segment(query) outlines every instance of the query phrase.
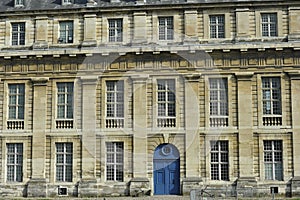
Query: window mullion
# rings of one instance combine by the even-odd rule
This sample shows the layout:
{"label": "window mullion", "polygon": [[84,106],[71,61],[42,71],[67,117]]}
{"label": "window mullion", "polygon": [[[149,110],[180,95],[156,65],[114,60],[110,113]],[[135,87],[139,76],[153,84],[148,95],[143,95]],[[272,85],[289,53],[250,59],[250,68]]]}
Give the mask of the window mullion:
{"label": "window mullion", "polygon": [[14,164],[13,162],[14,170],[14,181],[18,180],[17,179],[17,146],[15,143],[14,148]]}
{"label": "window mullion", "polygon": [[275,158],[274,153],[275,155],[274,141],[272,141],[272,169],[273,167],[272,172],[272,177],[273,175],[272,179],[275,180]]}
{"label": "window mullion", "polygon": [[115,82],[114,85],[114,93],[113,91],[114,97],[114,103],[113,101],[114,107],[114,118],[117,118],[117,82]]}
{"label": "window mullion", "polygon": [[221,144],[218,140],[217,145],[218,143],[218,179],[221,180],[221,146],[220,148]]}

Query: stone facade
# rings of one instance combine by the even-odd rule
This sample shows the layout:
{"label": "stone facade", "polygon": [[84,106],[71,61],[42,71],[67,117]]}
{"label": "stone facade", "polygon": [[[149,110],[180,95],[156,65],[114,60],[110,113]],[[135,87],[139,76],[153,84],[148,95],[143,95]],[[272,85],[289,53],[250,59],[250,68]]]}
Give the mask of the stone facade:
{"label": "stone facade", "polygon": [[[28,1],[1,0],[0,8],[0,196],[49,197],[68,196],[72,197],[131,196],[166,194],[176,194],[189,195],[191,191],[205,188],[211,194],[223,196],[270,196],[272,191],[282,196],[299,196],[300,174],[300,72],[300,3],[296,1],[283,1],[251,0],[239,1],[193,0],[170,2],[165,0],[157,1],[110,1],[61,0]],[[169,173],[171,178],[161,177],[161,173]]]}

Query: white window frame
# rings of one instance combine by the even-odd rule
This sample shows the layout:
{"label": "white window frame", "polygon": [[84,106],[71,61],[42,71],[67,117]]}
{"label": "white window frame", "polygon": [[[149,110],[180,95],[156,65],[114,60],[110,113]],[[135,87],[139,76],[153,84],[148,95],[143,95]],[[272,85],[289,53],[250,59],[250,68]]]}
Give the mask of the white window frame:
{"label": "white window frame", "polygon": [[[263,110],[263,115],[277,115],[281,116],[282,114],[282,109],[281,90],[281,82],[280,77],[262,77],[262,92]],[[264,87],[264,83],[265,81],[268,82],[269,86],[270,87]],[[279,108],[276,109],[274,103],[275,103],[278,102]],[[275,98],[274,95],[277,90],[278,96],[278,98]],[[270,112],[271,113],[266,113],[266,110],[269,110]],[[269,107],[269,109],[264,109],[266,108],[264,107]],[[275,86],[277,83],[278,87]],[[267,104],[266,105],[266,106],[263,105]],[[267,98],[265,97],[268,96]]]}
{"label": "white window frame", "polygon": [[25,4],[25,0],[15,0],[14,2],[14,6],[17,7],[23,7]]}
{"label": "white window frame", "polygon": [[[277,37],[278,35],[278,17],[277,13],[261,13],[261,31],[262,37]],[[267,30],[265,32],[264,30],[264,26]]]}
{"label": "white window frame", "polygon": [[[157,79],[156,82],[156,92],[157,112],[157,126],[160,127],[176,127],[177,106],[176,95],[176,79],[175,79],[169,78],[171,79]],[[173,93],[173,97],[169,98]],[[162,87],[164,88],[160,88],[160,84]],[[165,108],[161,110],[160,108],[164,108]],[[160,107],[161,104],[163,107]],[[162,98],[164,99],[159,99]],[[170,108],[168,107],[171,106]]]}
{"label": "white window frame", "polygon": [[[72,82],[57,82],[57,113],[56,118],[59,119],[73,119],[74,117],[74,83]],[[64,109],[63,116],[58,116],[60,115],[59,113],[60,107],[58,106],[63,106]],[[64,100],[61,104],[59,101],[59,95],[63,95],[64,99]],[[64,91],[60,92],[59,90],[60,84],[64,89]],[[69,87],[72,87],[72,91],[69,91]],[[68,113],[71,113],[72,116],[68,116]],[[71,97],[71,101],[69,98],[70,96],[68,95],[72,95]],[[69,107],[72,110],[70,111],[69,111]]]}
{"label": "white window frame", "polygon": [[[75,109],[74,103],[75,97],[74,93],[74,89],[75,85],[74,82],[70,82],[66,81],[67,82],[55,82],[56,91],[55,95],[56,101],[55,109],[56,113],[55,118],[55,128],[58,129],[73,129],[74,127],[74,107]],[[60,92],[59,91],[59,85],[63,85],[64,91]],[[59,102],[59,95],[63,95],[63,102]],[[60,116],[60,109],[63,108],[64,110],[63,114],[64,115]],[[72,91],[68,91],[68,85],[71,86],[72,84]],[[71,96],[68,95],[71,95],[72,100],[70,101],[67,99]],[[71,116],[68,116],[68,113],[71,113]],[[68,110],[71,109],[71,111]]]}
{"label": "white window frame", "polygon": [[121,18],[114,18],[112,19],[108,19],[108,41],[111,42],[123,42],[123,19]]}
{"label": "white window frame", "polygon": [[172,16],[159,16],[158,19],[158,40],[174,40],[174,17]]}
{"label": "white window frame", "polygon": [[[270,77],[272,76],[264,76],[262,77],[261,78],[261,100],[262,116],[261,121],[262,119],[262,125],[265,126],[282,126],[284,122],[284,120],[282,114],[283,105],[282,98],[282,88],[281,77],[276,76]],[[274,112],[276,111],[274,107],[276,101],[280,107],[278,112]],[[279,92],[278,93],[278,99],[274,99],[273,96],[275,91]],[[264,87],[264,80],[269,80],[267,81],[270,87]],[[273,79],[274,81],[275,79],[277,83],[276,84],[280,86],[278,87],[274,87]],[[269,107],[270,113],[266,113],[265,111],[266,111],[265,107]],[[269,98],[265,98],[267,95],[268,97]],[[267,93],[266,92],[268,92],[268,96]]]}
{"label": "white window frame", "polygon": [[64,5],[69,5],[73,3],[73,0],[61,0],[63,6]]}
{"label": "white window frame", "polygon": [[59,36],[58,43],[63,44],[70,44],[74,43],[74,21],[70,20],[68,21],[59,21]]}
{"label": "white window frame", "polygon": [[[106,128],[124,128],[125,104],[125,87],[124,80],[106,80],[105,83],[106,92],[105,96],[106,96],[105,102],[105,106]],[[109,85],[107,84],[112,84],[112,90],[108,89]],[[111,109],[113,110],[109,111],[109,107],[113,108]],[[112,101],[109,101],[110,96],[112,99]]]}
{"label": "white window frame", "polygon": [[[229,164],[230,160],[229,153],[229,141],[225,140],[212,140],[214,141],[210,141],[210,172],[211,180],[228,181],[229,181],[230,177],[230,173]],[[212,169],[214,164],[214,166],[217,166],[217,177],[214,177]],[[227,161],[222,161],[222,155],[226,155],[227,157]],[[227,166],[226,169],[226,173],[223,169],[222,171],[222,166]],[[222,150],[222,146],[223,148],[225,144],[226,145],[226,149],[224,150]],[[216,160],[217,161],[213,160],[215,155],[217,156]],[[216,149],[214,148],[216,145]]]}
{"label": "white window frame", "polygon": [[[229,126],[229,117],[228,88],[228,79],[226,78],[213,78],[213,77],[208,79],[209,83],[209,107],[210,123],[210,127]],[[213,81],[216,81],[216,88],[212,88],[213,84],[212,86]],[[226,99],[222,99],[222,91],[225,95]],[[225,107],[225,111],[222,111],[221,107]],[[213,95],[217,96],[215,97],[217,98],[212,98]],[[216,113],[214,113],[214,110],[216,110]]]}
{"label": "white window frame", "polygon": [[[209,15],[209,34],[211,39],[214,39],[225,38],[225,15]],[[215,22],[214,23],[212,22],[213,18],[215,18]],[[213,30],[214,27],[214,32]]]}
{"label": "white window frame", "polygon": [[[23,182],[23,170],[24,172],[23,165],[23,160],[24,154],[23,156],[24,151],[24,147],[23,143],[6,143],[6,153],[7,169],[6,178],[7,182]],[[11,144],[13,147],[13,152],[9,152],[8,148]],[[13,170],[13,174],[10,175],[13,177],[10,177],[9,170],[12,166]],[[12,156],[13,158],[12,162],[9,161],[9,157]],[[21,168],[21,172],[17,173],[17,168]]]}
{"label": "white window frame", "polygon": [[26,23],[24,22],[11,22],[11,45],[14,46],[21,46],[26,44]]}
{"label": "white window frame", "polygon": [[[14,84],[8,84],[8,120],[24,120],[25,114],[25,84],[21,83],[16,83]],[[12,87],[15,86],[16,88],[16,92],[14,93],[11,92],[11,87]],[[11,109],[14,108],[15,108],[15,112],[13,115],[15,116],[11,116]],[[15,103],[12,103],[11,98],[15,97]],[[19,101],[23,98],[23,103]],[[20,115],[20,109],[22,113]],[[24,88],[21,88],[22,87]]]}
{"label": "white window frame", "polygon": [[[263,143],[263,152],[264,172],[264,179],[267,180],[272,180],[283,181],[284,177],[283,170],[283,155],[283,141],[281,140],[264,140]],[[276,170],[278,170],[276,166],[276,165],[280,165],[280,174],[276,174]],[[266,142],[271,143],[271,148],[266,149]],[[270,175],[268,171],[266,165],[268,165],[272,167],[269,169],[271,173]],[[275,145],[275,143],[279,143],[280,147],[280,149],[276,149],[275,147],[279,145]],[[278,161],[276,158],[278,159],[278,155],[280,157]],[[266,158],[268,158],[267,162],[266,159]]]}
{"label": "white window frame", "polygon": [[[124,142],[106,142],[106,180],[109,181],[114,181],[123,182],[124,180]],[[112,169],[112,174],[108,174],[110,173],[108,169],[109,165]],[[118,169],[120,170],[121,168],[121,172],[122,173],[118,174]],[[121,162],[120,160],[121,158]]]}
{"label": "white window frame", "polygon": [[[74,153],[73,147],[73,143],[71,142],[57,142],[56,144],[55,142],[56,154],[56,166],[55,164],[56,171],[55,169],[56,174],[55,178],[56,182],[72,182],[73,180],[73,151]],[[58,150],[58,146],[60,145],[63,147],[61,147],[63,151],[59,152]],[[62,162],[58,162],[58,156],[62,156]],[[62,170],[60,175],[59,173],[60,169],[58,168],[62,167]],[[71,148],[71,152],[68,152],[68,148]],[[72,175],[69,177],[67,177],[68,174]],[[71,163],[67,161],[69,160],[67,159],[71,160]],[[72,158],[67,158],[70,157]]]}

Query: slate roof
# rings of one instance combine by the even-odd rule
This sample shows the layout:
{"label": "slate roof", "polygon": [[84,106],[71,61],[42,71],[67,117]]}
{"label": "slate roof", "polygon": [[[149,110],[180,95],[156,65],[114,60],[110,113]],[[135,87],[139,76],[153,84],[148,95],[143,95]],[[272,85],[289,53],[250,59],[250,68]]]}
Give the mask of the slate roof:
{"label": "slate roof", "polygon": [[[74,3],[70,5],[61,5],[61,0],[25,0],[25,7],[15,8],[14,5],[14,0],[0,0],[0,14],[3,14],[3,12],[26,11],[35,10],[48,10],[80,8],[85,8],[88,0],[74,0]],[[284,0],[195,0],[195,3],[209,4],[210,3],[249,3],[260,2],[258,3],[265,2],[273,3],[277,2],[280,3],[280,2],[284,3],[291,2],[296,3],[296,2],[300,3],[300,0],[292,0],[288,1]],[[110,3],[110,0],[93,0],[98,4],[94,7],[111,7],[111,6],[115,7],[130,6],[139,5],[134,2],[138,0],[122,0],[118,3]],[[156,5],[165,4],[169,5],[174,4],[185,4],[187,0],[144,0],[146,5]]]}

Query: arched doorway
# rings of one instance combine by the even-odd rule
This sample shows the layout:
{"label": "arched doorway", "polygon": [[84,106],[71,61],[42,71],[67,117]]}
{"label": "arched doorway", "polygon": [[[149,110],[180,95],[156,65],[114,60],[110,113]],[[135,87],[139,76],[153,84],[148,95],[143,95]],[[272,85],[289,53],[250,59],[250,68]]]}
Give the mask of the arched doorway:
{"label": "arched doorway", "polygon": [[179,152],[175,146],[171,144],[161,144],[156,148],[154,154],[153,163],[154,169],[153,167],[154,179],[154,195],[175,195],[180,193],[180,159]]}

